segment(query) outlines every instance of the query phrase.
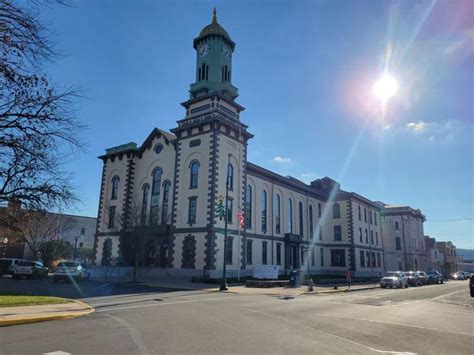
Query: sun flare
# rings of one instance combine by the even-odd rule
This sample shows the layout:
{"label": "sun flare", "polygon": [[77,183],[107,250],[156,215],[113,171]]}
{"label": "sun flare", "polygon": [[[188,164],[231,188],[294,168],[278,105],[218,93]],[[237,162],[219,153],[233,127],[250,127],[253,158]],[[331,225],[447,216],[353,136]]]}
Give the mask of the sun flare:
{"label": "sun flare", "polygon": [[385,73],[379,80],[374,83],[373,90],[374,95],[378,98],[384,101],[392,97],[397,94],[398,88],[398,84],[396,80],[392,75]]}

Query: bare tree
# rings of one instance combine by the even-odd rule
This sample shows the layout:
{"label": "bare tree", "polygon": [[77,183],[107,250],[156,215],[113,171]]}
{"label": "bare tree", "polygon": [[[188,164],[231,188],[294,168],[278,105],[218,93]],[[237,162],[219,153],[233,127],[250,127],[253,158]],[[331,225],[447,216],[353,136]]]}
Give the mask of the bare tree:
{"label": "bare tree", "polygon": [[39,1],[28,9],[20,7],[10,0],[0,0],[0,189],[0,205],[17,198],[27,209],[42,210],[67,206],[76,201],[70,181],[70,174],[63,169],[64,163],[73,152],[83,149],[83,145],[78,137],[78,133],[84,128],[76,119],[74,107],[79,95],[76,88],[61,89],[51,83],[41,71],[42,64],[53,59],[55,55],[48,33],[39,20]]}

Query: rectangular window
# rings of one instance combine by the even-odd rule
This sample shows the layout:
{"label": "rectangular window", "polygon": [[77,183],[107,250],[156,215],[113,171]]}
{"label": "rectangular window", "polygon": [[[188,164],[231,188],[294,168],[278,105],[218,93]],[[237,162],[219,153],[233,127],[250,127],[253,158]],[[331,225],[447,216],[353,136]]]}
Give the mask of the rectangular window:
{"label": "rectangular window", "polygon": [[369,230],[365,229],[365,236],[366,242],[368,245],[369,242],[368,235],[368,231]]}
{"label": "rectangular window", "polygon": [[300,250],[300,254],[301,266],[302,267],[306,264],[305,251],[302,247]]}
{"label": "rectangular window", "polygon": [[246,260],[247,264],[252,264],[252,240],[247,240],[246,247],[247,247],[246,254]]}
{"label": "rectangular window", "polygon": [[365,267],[365,256],[364,251],[360,251],[360,263],[361,267]]}
{"label": "rectangular window", "polygon": [[372,266],[371,265],[371,261],[369,260],[371,260],[370,256],[370,252],[366,252],[367,266],[368,267]]}
{"label": "rectangular window", "polygon": [[345,259],[345,250],[343,249],[331,249],[331,266],[344,267],[346,266]]}
{"label": "rectangular window", "polygon": [[359,227],[359,233],[360,243],[363,243],[363,237],[362,228]]}
{"label": "rectangular window", "polygon": [[369,210],[369,223],[372,224],[373,223],[372,216],[372,212],[373,211]]}
{"label": "rectangular window", "polygon": [[315,249],[313,248],[311,248],[311,266],[315,266],[315,251],[314,253]]}
{"label": "rectangular window", "polygon": [[321,204],[322,203],[318,203],[318,217],[321,218],[322,213],[321,209],[322,211]]}
{"label": "rectangular window", "polygon": [[188,224],[195,224],[196,222],[197,203],[197,197],[193,197],[189,198],[188,219]]}
{"label": "rectangular window", "polygon": [[262,264],[265,265],[267,264],[267,248],[268,242],[264,241],[262,243]]}
{"label": "rectangular window", "polygon": [[322,231],[322,226],[319,226],[319,239],[321,242],[323,238]]}
{"label": "rectangular window", "polygon": [[278,234],[282,233],[281,232],[280,222],[281,220],[281,210],[280,201],[281,203],[280,195],[278,194],[276,194],[275,207],[275,232]]}
{"label": "rectangular window", "polygon": [[277,265],[281,265],[281,243],[277,243],[276,246],[276,259]]}
{"label": "rectangular window", "polygon": [[374,212],[374,220],[376,227],[377,225],[377,214],[378,213]]}
{"label": "rectangular window", "polygon": [[342,241],[342,231],[341,226],[337,225],[335,226],[334,227],[334,240],[337,241]]}
{"label": "rectangular window", "polygon": [[381,265],[381,254],[379,253],[377,253],[377,267],[379,267],[380,269]]}
{"label": "rectangular window", "polygon": [[367,211],[365,207],[364,208],[364,221],[367,222]]}
{"label": "rectangular window", "polygon": [[85,228],[83,227],[81,227],[80,235],[81,233],[81,235],[85,235]]}
{"label": "rectangular window", "polygon": [[371,243],[372,246],[374,243],[374,235],[373,231],[370,231]]}
{"label": "rectangular window", "polygon": [[324,250],[321,246],[320,251],[320,266],[324,266]]}
{"label": "rectangular window", "polygon": [[113,229],[115,226],[115,218],[116,206],[111,206],[109,209],[109,214],[108,227],[109,229]]}
{"label": "rectangular window", "polygon": [[399,228],[399,222],[397,221],[395,221],[395,229],[398,230]]}
{"label": "rectangular window", "polygon": [[379,243],[378,236],[378,232],[375,232],[376,240],[376,245],[380,244]]}
{"label": "rectangular window", "polygon": [[362,207],[358,206],[358,217],[359,221],[363,220],[361,218],[361,208]]}
{"label": "rectangular window", "polygon": [[261,200],[261,218],[262,232],[265,233],[267,232],[267,194],[265,190],[262,191]]}
{"label": "rectangular window", "polygon": [[233,211],[232,213],[233,202],[232,198],[229,197],[227,200],[227,221],[228,223],[232,223],[232,219]]}
{"label": "rectangular window", "polygon": [[226,248],[225,253],[225,259],[227,264],[232,264],[233,260],[233,237],[231,237],[227,236]]}
{"label": "rectangular window", "polygon": [[372,252],[371,258],[372,266],[372,267],[376,267],[376,265],[375,252]]}

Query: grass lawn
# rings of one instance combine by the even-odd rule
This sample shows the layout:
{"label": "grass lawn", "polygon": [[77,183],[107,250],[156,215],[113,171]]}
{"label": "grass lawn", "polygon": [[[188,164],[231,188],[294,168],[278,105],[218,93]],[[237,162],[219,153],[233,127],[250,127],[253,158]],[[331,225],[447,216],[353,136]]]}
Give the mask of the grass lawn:
{"label": "grass lawn", "polygon": [[41,305],[52,304],[67,303],[71,301],[63,298],[56,297],[38,296],[12,295],[0,295],[0,307],[14,307],[18,306]]}

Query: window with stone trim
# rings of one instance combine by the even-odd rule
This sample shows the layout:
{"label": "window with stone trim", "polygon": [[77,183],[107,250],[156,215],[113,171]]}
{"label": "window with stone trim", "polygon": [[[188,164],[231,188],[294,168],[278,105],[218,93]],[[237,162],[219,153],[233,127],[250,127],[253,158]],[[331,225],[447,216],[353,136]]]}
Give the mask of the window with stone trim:
{"label": "window with stone trim", "polygon": [[251,240],[247,240],[246,243],[246,263],[250,265],[254,262],[252,262],[253,257],[252,253],[253,241]]}
{"label": "window with stone trim", "polygon": [[200,163],[197,161],[193,161],[190,165],[190,189],[193,189],[198,188],[198,183],[199,173]]}
{"label": "window with stone trim", "polygon": [[264,190],[262,190],[261,199],[261,218],[262,232],[265,233],[267,232],[267,192]]}
{"label": "window with stone trim", "polygon": [[358,206],[358,217],[359,221],[363,220],[361,218],[361,206]]}
{"label": "window with stone trim", "polygon": [[367,222],[367,211],[365,207],[364,208],[364,222]]}
{"label": "window with stone trim", "polygon": [[252,187],[248,184],[246,188],[245,201],[245,217],[244,215],[245,221],[245,227],[248,229],[252,228]]}
{"label": "window with stone trim", "polygon": [[398,230],[399,230],[399,222],[397,221],[395,221],[395,229]]}
{"label": "window with stone trim", "polygon": [[365,267],[365,255],[364,251],[360,251],[360,263],[361,267]]}
{"label": "window with stone trim", "polygon": [[379,267],[380,269],[381,265],[381,254],[379,253],[377,253],[377,267]]}
{"label": "window with stone trim", "polygon": [[313,227],[314,229],[313,222],[313,209],[311,204],[309,207],[309,228],[310,240],[313,240],[314,236],[314,232]]}
{"label": "window with stone trim", "polygon": [[116,209],[116,206],[111,206],[110,205],[109,210],[108,228],[111,229],[115,228]]}
{"label": "window with stone trim", "polygon": [[233,213],[233,200],[230,196],[229,198],[228,196],[226,209],[227,215],[227,221],[228,223],[232,223]]}
{"label": "window with stone trim", "polygon": [[277,234],[281,233],[281,199],[279,194],[276,194],[275,213],[275,231]]}
{"label": "window with stone trim", "polygon": [[302,236],[303,236],[304,227],[303,214],[303,206],[302,202],[299,202],[299,235]]}
{"label": "window with stone trim", "polygon": [[331,249],[331,266],[341,267],[345,267],[346,266],[345,257],[345,249]]}
{"label": "window with stone trim", "polygon": [[112,179],[112,189],[111,198],[112,200],[116,200],[118,196],[119,183],[120,179],[118,176],[114,176]]}
{"label": "window with stone trim", "polygon": [[365,229],[365,240],[368,245],[369,242],[368,231],[369,230]]}
{"label": "window with stone trim", "polygon": [[189,235],[184,238],[182,249],[182,268],[195,268],[196,248],[196,241],[194,236]]}
{"label": "window with stone trim", "polygon": [[375,232],[375,238],[376,236],[375,240],[377,246],[379,244],[378,233],[378,232]]}
{"label": "window with stone trim", "polygon": [[196,223],[197,207],[197,197],[189,197],[188,217],[188,224],[190,224],[191,225]]}
{"label": "window with stone trim", "polygon": [[147,221],[147,217],[148,199],[148,195],[150,187],[148,184],[144,184],[142,188],[142,200],[141,219],[141,223],[142,225],[146,225]]}
{"label": "window with stone trim", "polygon": [[363,243],[363,236],[362,229],[363,228],[359,227],[359,235],[360,243]]}
{"label": "window with stone trim", "polygon": [[370,234],[371,240],[370,238],[371,242],[371,245],[374,245],[374,234],[372,230],[371,229]]}
{"label": "window with stone trim", "polygon": [[232,164],[230,162],[227,167],[227,186],[229,190],[233,190],[233,185],[234,169]]}
{"label": "window with stone trim", "polygon": [[292,200],[291,198],[288,198],[287,217],[287,233],[293,233],[293,219],[292,208],[293,210]]}
{"label": "window with stone trim", "polygon": [[321,203],[318,203],[318,218],[321,218],[322,214],[322,210]]}
{"label": "window with stone trim", "polygon": [[263,241],[262,244],[262,264],[265,265],[266,265],[268,261],[267,257],[268,249],[268,243],[267,241]]}
{"label": "window with stone trim", "polygon": [[277,265],[281,265],[281,243],[276,243],[276,261]]}
{"label": "window with stone trim", "polygon": [[227,239],[225,253],[225,258],[226,264],[232,264],[233,262],[233,237],[227,236]]}
{"label": "window with stone trim", "polygon": [[378,222],[377,221],[378,217],[376,212],[374,212],[374,222],[377,227],[378,223],[377,225]]}
{"label": "window with stone trim", "polygon": [[400,251],[402,249],[401,246],[401,241],[400,237],[396,237],[395,240],[396,246],[396,250]]}
{"label": "window with stone trim", "polygon": [[340,207],[339,203],[335,202],[337,203],[334,203],[333,208],[333,218],[336,218],[334,219],[340,218]]}
{"label": "window with stone trim", "polygon": [[152,188],[151,199],[150,220],[150,224],[154,225],[158,225],[159,213],[159,198],[161,186],[162,171],[161,168],[155,168],[152,174]]}
{"label": "window with stone trim", "polygon": [[165,181],[163,185],[163,193],[162,212],[162,224],[167,225],[165,224],[169,224],[168,208],[169,204],[170,187],[170,183],[169,181]]}
{"label": "window with stone trim", "polygon": [[334,231],[334,241],[342,241],[342,229],[340,225],[336,225],[333,227]]}
{"label": "window with stone trim", "polygon": [[319,240],[321,241],[323,240],[323,236],[322,227],[320,224],[319,229]]}
{"label": "window with stone trim", "polygon": [[319,249],[320,249],[320,266],[324,266],[324,250],[321,246]]}

